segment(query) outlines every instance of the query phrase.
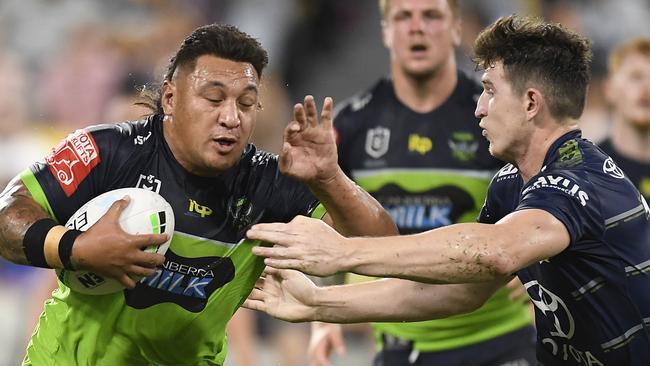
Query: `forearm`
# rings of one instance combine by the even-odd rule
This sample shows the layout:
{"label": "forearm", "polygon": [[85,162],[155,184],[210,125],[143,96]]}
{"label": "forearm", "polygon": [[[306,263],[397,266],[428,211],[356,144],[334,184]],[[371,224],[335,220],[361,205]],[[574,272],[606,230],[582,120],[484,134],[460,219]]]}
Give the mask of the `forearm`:
{"label": "forearm", "polygon": [[15,178],[0,195],[0,255],[10,261],[19,264],[29,264],[26,258],[23,248],[23,239],[27,231],[32,224],[40,219],[49,217],[47,213],[33,199],[27,189],[18,178]]}
{"label": "forearm", "polygon": [[508,275],[511,268],[517,267],[511,262],[510,244],[515,237],[501,234],[496,225],[474,224],[457,224],[413,235],[395,237],[373,238],[350,238],[345,246],[348,250],[345,254],[346,262],[344,270],[364,275],[382,277],[395,277],[430,283],[462,283],[488,281]]}
{"label": "forearm", "polygon": [[322,202],[333,222],[333,226],[337,231],[346,236],[378,236],[395,235],[399,232],[390,217],[380,204],[369,194],[351,180],[339,169],[338,173],[329,181],[318,184],[310,184],[310,189],[318,199]]}
{"label": "forearm", "polygon": [[443,318],[454,315],[473,311],[479,307],[503,284],[503,280],[485,283],[471,284],[441,285],[432,285],[398,279],[388,279],[359,284],[327,287],[318,289],[315,294],[313,306],[313,319],[324,322],[339,323],[415,321]]}

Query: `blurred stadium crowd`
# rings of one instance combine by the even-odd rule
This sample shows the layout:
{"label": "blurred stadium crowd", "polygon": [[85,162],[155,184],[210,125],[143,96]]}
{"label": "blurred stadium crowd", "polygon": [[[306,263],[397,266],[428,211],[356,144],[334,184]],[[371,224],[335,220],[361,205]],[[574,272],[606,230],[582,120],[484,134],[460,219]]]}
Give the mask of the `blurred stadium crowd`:
{"label": "blurred stadium crowd", "polygon": [[[159,82],[171,53],[183,38],[199,25],[215,22],[231,23],[260,40],[270,53],[270,67],[263,83],[262,100],[263,108],[253,138],[257,146],[276,152],[281,144],[281,132],[290,115],[290,107],[306,94],[312,94],[319,100],[328,95],[340,101],[369,86],[380,75],[388,73],[388,56],[381,42],[380,18],[376,0],[52,0],[0,0],[0,79],[3,83],[0,94],[0,182],[2,186],[33,161],[41,159],[58,140],[75,129],[90,124],[137,119],[147,111],[132,105],[142,86]],[[592,39],[594,50],[593,80],[585,113],[581,121],[584,134],[595,142],[607,136],[609,117],[602,90],[607,54],[616,44],[633,37],[650,36],[650,2],[643,0],[463,0],[463,45],[458,49],[461,68],[472,73],[471,44],[480,30],[500,16],[514,13],[539,15],[578,31]],[[54,283],[52,271],[16,266],[0,259],[0,361],[0,365],[18,365],[43,302]],[[305,357],[309,326],[281,324],[258,316],[255,348],[246,360],[229,359],[230,365],[263,365],[300,366],[306,364]],[[372,350],[362,327],[347,356],[338,360],[341,365],[369,364]],[[237,338],[231,348],[237,349]]]}

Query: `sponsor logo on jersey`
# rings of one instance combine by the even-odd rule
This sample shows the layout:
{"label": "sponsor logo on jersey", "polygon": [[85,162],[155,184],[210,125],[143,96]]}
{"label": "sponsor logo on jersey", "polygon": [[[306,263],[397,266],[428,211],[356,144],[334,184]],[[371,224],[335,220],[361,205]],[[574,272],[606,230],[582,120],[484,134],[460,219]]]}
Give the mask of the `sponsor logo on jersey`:
{"label": "sponsor logo on jersey", "polygon": [[142,145],[151,137],[152,133],[150,130],[146,136],[138,135],[134,138],[134,145]]}
{"label": "sponsor logo on jersey", "polygon": [[240,197],[235,199],[231,199],[228,205],[228,216],[232,221],[234,226],[238,231],[249,226],[253,220],[251,216],[253,209],[253,207],[247,197]]}
{"label": "sponsor logo on jersey", "polygon": [[431,151],[432,147],[432,143],[431,139],[425,136],[421,136],[416,134],[410,134],[408,140],[408,150],[412,152],[417,152],[422,155],[426,154],[427,152]]}
{"label": "sponsor logo on jersey", "polygon": [[561,298],[541,285],[537,281],[533,280],[524,284],[530,297],[532,302],[539,311],[546,317],[550,319],[549,324],[553,324],[552,328],[556,329],[550,331],[550,335],[562,338],[571,339],[575,331],[575,324],[574,319],[567,306]]}
{"label": "sponsor logo on jersey", "polygon": [[161,185],[161,181],[153,175],[145,175],[141,174],[136,184],[136,188],[140,188],[144,189],[158,193],[160,192]]}
{"label": "sponsor logo on jersey", "polygon": [[494,182],[501,182],[501,181],[515,178],[519,177],[518,172],[518,168],[511,164],[506,164],[503,168],[499,170],[495,177]]}
{"label": "sponsor logo on jersey", "polygon": [[212,215],[213,211],[210,207],[205,206],[201,205],[196,201],[192,199],[189,199],[189,207],[188,209],[189,213],[194,213],[198,215],[202,218]]}
{"label": "sponsor logo on jersey", "polygon": [[581,350],[570,343],[576,328],[574,318],[565,302],[558,296],[534,280],[524,283],[524,285],[532,302],[542,316],[546,318],[550,337],[543,338],[541,342],[553,355],[565,360],[572,358],[579,364],[590,365],[598,365],[605,366],[593,354],[591,350]]}
{"label": "sponsor logo on jersey", "polygon": [[579,165],[583,162],[583,158],[582,153],[576,140],[569,140],[562,145],[558,150],[558,159],[555,166],[562,167],[571,167]]}
{"label": "sponsor logo on jersey", "polygon": [[399,228],[401,234],[410,234],[452,224],[458,221],[461,216],[476,209],[476,204],[470,194],[456,186],[443,186],[417,193],[407,192],[402,188],[394,184],[388,184],[372,194],[383,206]]}
{"label": "sponsor logo on jersey", "polygon": [[609,157],[604,161],[603,166],[603,172],[615,178],[619,179],[623,179],[625,176],[622,170],[616,165],[611,157]]}
{"label": "sponsor logo on jersey", "polygon": [[134,290],[126,290],[125,295],[127,305],[140,309],[146,308],[159,303],[168,302],[174,303],[191,312],[199,312],[204,309],[210,296],[217,290],[233,280],[235,272],[234,264],[229,257],[215,257],[187,258],[176,255],[171,249],[166,252],[166,260],[162,267],[158,267],[153,275],[141,279]]}
{"label": "sponsor logo on jersey", "polygon": [[68,198],[74,193],[81,182],[87,177],[90,172],[100,161],[100,157],[97,145],[92,136],[85,130],[77,130],[66,138],[55,148],[51,152],[45,159],[50,170],[57,180]]}
{"label": "sponsor logo on jersey", "polygon": [[587,202],[589,199],[589,195],[581,189],[579,185],[571,180],[562,176],[547,175],[538,177],[535,181],[522,192],[522,196],[533,190],[543,188],[551,188],[559,190],[573,197],[577,198],[582,206],[586,206]]}
{"label": "sponsor logo on jersey", "polygon": [[498,175],[498,177],[501,177],[509,175],[517,174],[518,172],[518,168],[511,164],[508,164],[503,167],[503,168],[499,170]]}
{"label": "sponsor logo on jersey", "polygon": [[465,132],[453,132],[451,137],[448,141],[448,145],[452,151],[452,156],[460,161],[469,161],[475,158],[476,153],[479,147],[479,143],[473,133]]}
{"label": "sponsor logo on jersey", "polygon": [[377,127],[369,130],[368,129],[365,144],[365,150],[368,155],[376,159],[384,155],[388,151],[390,138],[390,129],[382,127]]}

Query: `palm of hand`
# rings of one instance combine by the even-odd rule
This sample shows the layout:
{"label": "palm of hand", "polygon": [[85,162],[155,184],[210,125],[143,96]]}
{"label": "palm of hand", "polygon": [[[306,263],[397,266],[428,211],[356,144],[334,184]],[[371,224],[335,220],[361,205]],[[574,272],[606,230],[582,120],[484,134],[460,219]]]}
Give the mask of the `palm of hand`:
{"label": "palm of hand", "polygon": [[327,180],[335,169],[337,162],[336,146],[332,121],[332,99],[326,97],[319,122],[317,111],[313,97],[307,96],[304,103],[294,106],[294,121],[290,122],[284,133],[284,142],[280,158],[280,168],[283,173],[304,181],[321,180]]}
{"label": "palm of hand", "polygon": [[274,273],[268,273],[265,278],[263,291],[269,295],[267,298],[267,306],[270,314],[276,317],[290,321],[301,321],[306,320],[308,309],[307,303],[312,285],[306,276],[296,271],[286,270],[270,270]]}

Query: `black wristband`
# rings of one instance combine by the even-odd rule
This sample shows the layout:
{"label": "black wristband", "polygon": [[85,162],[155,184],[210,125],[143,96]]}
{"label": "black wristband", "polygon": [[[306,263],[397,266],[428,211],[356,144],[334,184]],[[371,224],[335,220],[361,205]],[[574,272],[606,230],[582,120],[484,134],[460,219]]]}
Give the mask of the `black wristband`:
{"label": "black wristband", "polygon": [[45,218],[37,221],[29,227],[23,239],[23,251],[28,262],[33,266],[45,268],[53,268],[47,264],[45,257],[44,248],[46,236],[52,228],[58,225],[52,218]]}
{"label": "black wristband", "polygon": [[75,239],[83,232],[78,230],[69,230],[64,233],[59,242],[58,251],[60,259],[65,269],[74,271],[75,269],[71,261],[72,249]]}

